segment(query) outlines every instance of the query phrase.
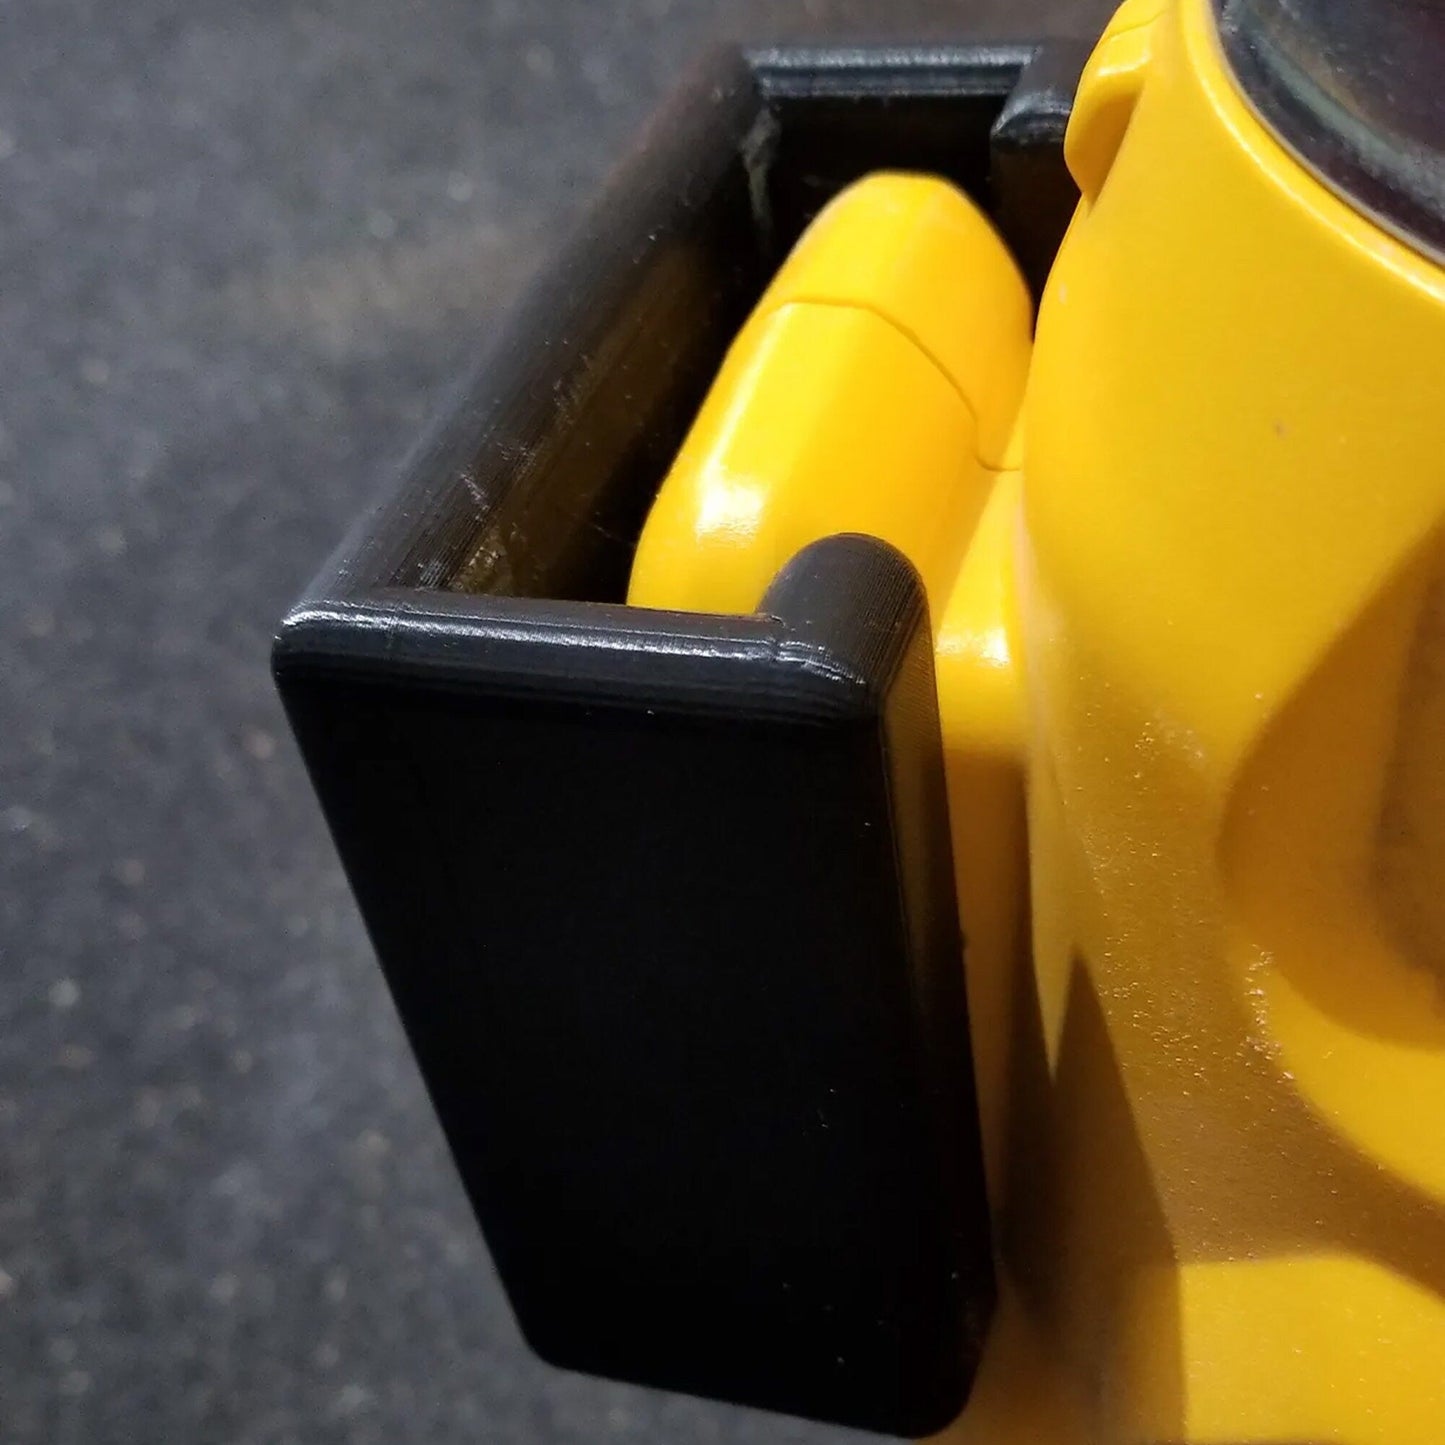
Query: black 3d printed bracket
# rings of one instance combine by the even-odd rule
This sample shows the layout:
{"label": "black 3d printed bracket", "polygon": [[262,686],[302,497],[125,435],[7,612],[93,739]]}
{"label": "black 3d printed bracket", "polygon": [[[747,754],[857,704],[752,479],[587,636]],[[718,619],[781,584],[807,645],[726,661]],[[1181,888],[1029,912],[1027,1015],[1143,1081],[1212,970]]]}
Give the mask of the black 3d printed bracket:
{"label": "black 3d printed bracket", "polygon": [[1076,199],[1060,147],[1083,49],[1048,46],[723,52],[692,76],[496,342],[384,505],[366,515],[282,625],[273,660],[284,701],[398,1007],[523,1332],[543,1357],[572,1368],[889,1432],[918,1435],[943,1427],[965,1403],[992,1304],[992,1253],[978,1142],[927,603],[910,564],[876,539],[826,538],[788,564],[754,616],[720,618],[623,606],[632,550],[650,501],[734,333],[803,225],[847,182],[881,167],[947,175],[986,205],[1037,293]]}

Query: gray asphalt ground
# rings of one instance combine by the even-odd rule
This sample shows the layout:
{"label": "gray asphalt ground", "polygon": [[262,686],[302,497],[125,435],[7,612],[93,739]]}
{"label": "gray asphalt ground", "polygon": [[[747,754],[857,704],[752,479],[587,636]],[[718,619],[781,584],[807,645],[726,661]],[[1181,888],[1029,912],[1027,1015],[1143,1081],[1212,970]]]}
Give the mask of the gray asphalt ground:
{"label": "gray asphalt ground", "polygon": [[6,0],[0,10],[0,1433],[7,1445],[150,1442],[824,1442],[838,1431],[559,1374],[525,1354],[457,1182],[271,690],[266,655],[273,623],[395,463],[440,396],[680,67],[710,39],[816,33],[1015,37],[1096,29],[1105,4],[814,0],[490,0]]}

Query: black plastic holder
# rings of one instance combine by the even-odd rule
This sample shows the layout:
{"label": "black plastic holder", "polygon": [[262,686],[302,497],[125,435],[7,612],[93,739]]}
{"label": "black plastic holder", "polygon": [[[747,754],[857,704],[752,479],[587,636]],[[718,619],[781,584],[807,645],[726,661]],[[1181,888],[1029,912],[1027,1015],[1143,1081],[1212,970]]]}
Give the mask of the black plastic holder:
{"label": "black plastic holder", "polygon": [[826,538],[785,567],[754,617],[637,610],[622,604],[633,548],[648,506],[731,338],[806,221],[850,180],[882,167],[942,173],[985,203],[1037,292],[1075,201],[1060,146],[1082,50],[1053,46],[719,53],[682,87],[414,457],[393,497],[365,517],[281,626],[273,663],[289,715],[416,1055],[524,1335],[543,1357],[571,1368],[888,1432],[921,1435],[945,1426],[965,1404],[993,1301],[992,1252],[980,1161],[928,614],[919,579],[902,556],[869,537]]}

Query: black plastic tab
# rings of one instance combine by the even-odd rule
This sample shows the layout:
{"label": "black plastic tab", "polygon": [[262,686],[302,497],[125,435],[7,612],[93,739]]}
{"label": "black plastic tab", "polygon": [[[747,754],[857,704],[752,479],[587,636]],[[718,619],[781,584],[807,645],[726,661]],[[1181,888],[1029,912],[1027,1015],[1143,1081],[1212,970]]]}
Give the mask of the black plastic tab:
{"label": "black plastic tab", "polygon": [[990,139],[991,159],[988,190],[993,216],[1037,300],[1080,196],[1064,161],[1063,141],[1080,76],[1092,48],[1088,41],[1057,39],[1040,46],[1024,70],[992,128]]}
{"label": "black plastic tab", "polygon": [[387,502],[364,518],[281,628],[274,663],[286,707],[457,1162],[525,1334],[547,1359],[579,1369],[905,1435],[941,1429],[966,1401],[992,1302],[991,1244],[979,1153],[930,635],[922,587],[905,559],[874,538],[830,538],[802,552],[776,579],[757,616],[720,617],[627,608],[621,598],[643,514],[733,334],[797,231],[836,188],[871,168],[941,169],[983,194],[994,125],[1031,51],[990,48],[721,54],[692,79],[482,362]]}

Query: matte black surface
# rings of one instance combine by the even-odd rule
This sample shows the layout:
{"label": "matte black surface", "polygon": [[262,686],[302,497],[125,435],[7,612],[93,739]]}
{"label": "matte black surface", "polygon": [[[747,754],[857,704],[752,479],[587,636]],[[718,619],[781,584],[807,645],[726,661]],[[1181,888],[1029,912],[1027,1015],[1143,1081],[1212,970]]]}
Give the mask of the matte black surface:
{"label": "matte black surface", "polygon": [[276,702],[266,663],[273,622],[413,440],[471,353],[677,74],[712,38],[851,28],[948,39],[1096,31],[1108,4],[847,0],[423,0],[57,1],[8,8],[0,54],[0,689],[0,1433],[7,1442],[529,1442],[837,1441],[840,1431],[565,1374],[539,1364],[519,1341]]}
{"label": "matte black surface", "polygon": [[759,618],[713,619],[576,604],[457,608],[429,616],[422,598],[393,613],[385,653],[337,655],[335,614],[302,612],[284,635],[277,660],[290,711],[406,1025],[524,1333],[546,1359],[597,1373],[911,1435],[940,1429],[962,1406],[992,1299],[989,1236],[967,1063],[965,1011],[926,604],[912,567],[872,539],[835,538],[804,552],[771,589]]}

